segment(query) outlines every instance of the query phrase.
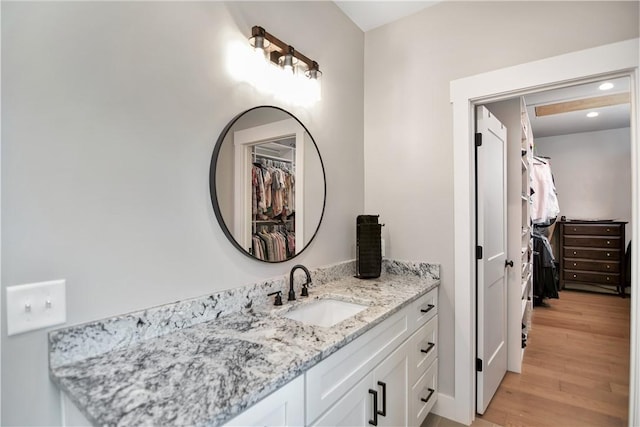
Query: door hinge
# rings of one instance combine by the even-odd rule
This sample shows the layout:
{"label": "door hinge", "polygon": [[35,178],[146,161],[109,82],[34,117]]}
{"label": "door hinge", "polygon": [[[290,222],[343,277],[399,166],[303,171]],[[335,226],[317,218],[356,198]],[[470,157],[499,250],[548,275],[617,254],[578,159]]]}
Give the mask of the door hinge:
{"label": "door hinge", "polygon": [[480,133],[475,133],[475,143],[476,147],[478,147],[482,145],[482,134]]}
{"label": "door hinge", "polygon": [[483,363],[481,359],[479,358],[477,358],[476,361],[476,371],[481,372],[483,371]]}
{"label": "door hinge", "polygon": [[483,258],[483,247],[481,246],[476,246],[476,258],[479,260]]}

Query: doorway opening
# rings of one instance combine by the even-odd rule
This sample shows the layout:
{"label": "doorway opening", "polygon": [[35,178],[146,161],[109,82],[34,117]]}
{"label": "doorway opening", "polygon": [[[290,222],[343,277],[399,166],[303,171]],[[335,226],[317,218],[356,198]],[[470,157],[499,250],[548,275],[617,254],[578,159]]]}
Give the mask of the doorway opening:
{"label": "doorway opening", "polygon": [[[486,104],[486,108],[510,129],[508,145],[509,180],[508,251],[506,258],[509,281],[508,339],[509,361],[504,363],[503,375],[508,370],[516,373],[506,373],[494,400],[477,409],[484,420],[503,425],[528,419],[561,424],[579,420],[582,424],[626,423],[628,414],[629,342],[630,311],[629,300],[619,300],[618,295],[626,289],[625,249],[629,246],[631,234],[631,131],[628,76],[534,92],[523,96]],[[541,411],[532,410],[532,401],[537,400],[548,409]],[[482,325],[478,322],[478,353],[481,347]],[[527,336],[530,332],[533,339],[527,355]],[[587,113],[599,112],[600,120],[595,120]],[[478,373],[478,388],[485,373]],[[484,226],[478,215],[478,229]],[[484,309],[478,306],[478,318]]]}
{"label": "doorway opening", "polygon": [[[637,242],[640,236],[637,225],[640,211],[638,192],[640,185],[638,170],[640,162],[640,153],[637,147],[639,114],[637,101],[640,97],[638,85],[639,53],[639,39],[629,40],[566,54],[464,78],[451,82],[451,97],[453,118],[454,176],[454,210],[455,308],[454,354],[455,373],[454,382],[455,396],[442,396],[435,411],[439,415],[469,425],[475,417],[475,341],[476,337],[475,282],[475,205],[473,152],[474,148],[472,112],[476,105],[502,100],[542,90],[562,87],[581,82],[593,81],[608,77],[629,76],[631,83],[632,118],[631,122],[632,156],[632,241]],[[640,388],[640,361],[636,344],[640,341],[639,303],[636,293],[631,293],[631,337],[629,391],[629,423],[640,424],[640,405],[637,398]],[[636,280],[640,257],[635,250],[631,259],[632,273]]]}

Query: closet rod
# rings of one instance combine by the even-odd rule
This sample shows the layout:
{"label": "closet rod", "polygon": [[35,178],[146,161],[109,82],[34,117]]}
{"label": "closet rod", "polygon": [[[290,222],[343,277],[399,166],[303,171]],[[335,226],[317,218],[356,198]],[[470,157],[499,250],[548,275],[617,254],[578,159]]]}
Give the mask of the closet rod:
{"label": "closet rod", "polygon": [[293,161],[289,159],[281,158],[276,156],[272,156],[264,154],[257,153],[253,152],[255,153],[252,153],[254,157],[254,161],[257,157],[268,159],[284,162],[289,163],[293,163]]}

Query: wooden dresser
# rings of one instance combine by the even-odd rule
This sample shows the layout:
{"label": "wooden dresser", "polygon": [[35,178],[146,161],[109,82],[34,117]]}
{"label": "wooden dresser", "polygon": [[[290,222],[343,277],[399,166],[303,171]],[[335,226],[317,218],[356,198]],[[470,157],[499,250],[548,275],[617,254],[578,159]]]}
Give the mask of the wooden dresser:
{"label": "wooden dresser", "polygon": [[613,286],[614,290],[624,297],[625,227],[626,222],[612,221],[588,221],[568,220],[559,222],[560,289],[572,284],[593,285],[603,287]]}

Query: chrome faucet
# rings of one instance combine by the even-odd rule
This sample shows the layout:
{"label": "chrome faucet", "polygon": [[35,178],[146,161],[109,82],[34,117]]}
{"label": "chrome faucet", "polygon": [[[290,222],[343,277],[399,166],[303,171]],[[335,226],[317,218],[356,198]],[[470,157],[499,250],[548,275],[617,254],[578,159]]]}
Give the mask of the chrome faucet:
{"label": "chrome faucet", "polygon": [[290,287],[288,295],[288,301],[292,301],[296,300],[294,289],[294,273],[296,269],[301,269],[305,272],[306,276],[306,281],[303,285],[301,293],[301,296],[306,297],[308,296],[308,291],[307,286],[312,282],[310,273],[306,267],[299,264],[294,266],[291,270],[290,275]]}

